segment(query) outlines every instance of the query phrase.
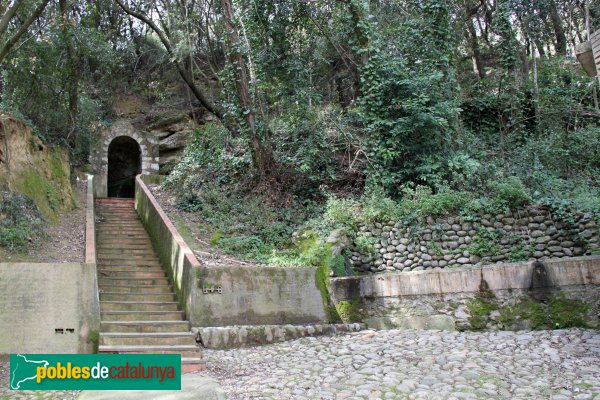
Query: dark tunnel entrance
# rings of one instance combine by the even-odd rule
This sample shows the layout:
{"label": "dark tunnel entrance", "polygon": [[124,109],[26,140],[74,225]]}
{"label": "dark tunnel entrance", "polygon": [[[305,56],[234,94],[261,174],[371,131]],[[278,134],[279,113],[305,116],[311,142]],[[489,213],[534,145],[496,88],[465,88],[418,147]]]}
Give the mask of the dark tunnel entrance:
{"label": "dark tunnel entrance", "polygon": [[133,139],[127,136],[119,136],[112,140],[108,149],[108,168],[107,191],[108,197],[133,198],[135,194],[135,176],[141,172],[141,152],[139,144]]}

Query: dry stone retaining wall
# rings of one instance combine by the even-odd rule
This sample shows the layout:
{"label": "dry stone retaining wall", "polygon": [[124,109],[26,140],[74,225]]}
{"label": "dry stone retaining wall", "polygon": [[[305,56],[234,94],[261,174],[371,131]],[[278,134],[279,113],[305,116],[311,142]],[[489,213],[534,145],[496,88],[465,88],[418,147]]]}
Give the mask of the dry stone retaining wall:
{"label": "dry stone retaining wall", "polygon": [[374,242],[375,254],[361,254],[355,245],[352,252],[351,261],[355,270],[364,272],[399,271],[405,272],[456,266],[469,266],[500,262],[589,255],[600,246],[599,224],[590,215],[581,213],[573,215],[569,222],[554,216],[545,208],[533,207],[504,214],[489,215],[473,218],[458,217],[428,218],[415,226],[403,222],[377,223],[361,226],[359,234],[370,238]]}

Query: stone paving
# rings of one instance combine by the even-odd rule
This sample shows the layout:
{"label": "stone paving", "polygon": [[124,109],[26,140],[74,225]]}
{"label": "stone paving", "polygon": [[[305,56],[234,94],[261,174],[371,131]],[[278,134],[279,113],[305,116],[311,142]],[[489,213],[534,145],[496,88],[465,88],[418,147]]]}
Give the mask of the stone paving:
{"label": "stone paving", "polygon": [[[551,331],[491,332],[390,331],[364,331],[335,336],[311,337],[260,347],[221,351],[207,349],[204,353],[210,369],[201,374],[212,377],[219,382],[231,400],[254,399],[449,399],[600,399],[600,331],[572,329]],[[8,387],[8,361],[0,359],[0,399],[71,399],[77,397],[78,392],[9,392]]]}
{"label": "stone paving", "polygon": [[572,329],[566,330],[526,332],[492,332],[388,331],[365,331],[330,337],[309,337],[262,347],[222,351],[206,350],[205,356],[210,368],[204,373],[217,379],[230,399],[500,399],[587,399],[600,398],[600,331]]}

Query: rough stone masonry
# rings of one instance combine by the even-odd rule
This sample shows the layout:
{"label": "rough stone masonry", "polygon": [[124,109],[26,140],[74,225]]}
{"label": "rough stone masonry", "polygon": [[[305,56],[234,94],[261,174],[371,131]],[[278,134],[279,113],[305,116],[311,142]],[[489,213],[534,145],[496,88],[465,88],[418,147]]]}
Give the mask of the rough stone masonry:
{"label": "rough stone masonry", "polygon": [[486,214],[469,218],[465,217],[426,218],[413,226],[405,222],[395,222],[366,224],[360,227],[358,234],[371,239],[374,243],[374,254],[361,254],[356,245],[353,249],[351,259],[354,269],[367,272],[396,271],[405,272],[462,265],[467,266],[509,261],[516,261],[589,255],[600,246],[600,236],[598,223],[589,214],[579,213],[565,216],[553,215],[548,209],[541,207],[531,207],[496,215]]}

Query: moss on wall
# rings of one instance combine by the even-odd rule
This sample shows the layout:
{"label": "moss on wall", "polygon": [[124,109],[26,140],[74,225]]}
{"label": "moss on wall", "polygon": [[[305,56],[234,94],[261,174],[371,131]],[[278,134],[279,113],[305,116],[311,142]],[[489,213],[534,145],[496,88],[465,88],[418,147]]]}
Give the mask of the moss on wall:
{"label": "moss on wall", "polygon": [[500,306],[497,300],[493,298],[479,296],[467,303],[470,314],[469,322],[472,330],[485,330],[492,319],[492,312],[497,311],[495,318],[501,328],[510,330],[519,329],[559,329],[575,327],[587,328],[597,326],[591,319],[595,317],[590,315],[591,305],[579,299],[569,299],[564,292],[560,291],[551,295],[545,303],[531,297],[526,296],[511,304]]}
{"label": "moss on wall", "polygon": [[472,329],[477,331],[486,329],[488,320],[490,315],[493,310],[498,310],[498,306],[492,301],[487,297],[479,296],[472,300],[467,303],[467,306],[470,313],[469,323],[470,323]]}
{"label": "moss on wall", "polygon": [[98,331],[92,331],[88,334],[87,343],[89,343],[92,347],[92,352],[94,353],[98,353],[100,335]]}
{"label": "moss on wall", "polygon": [[342,321],[345,323],[362,322],[366,315],[362,302],[358,299],[350,301],[342,301],[338,302],[335,306],[337,312]]}

